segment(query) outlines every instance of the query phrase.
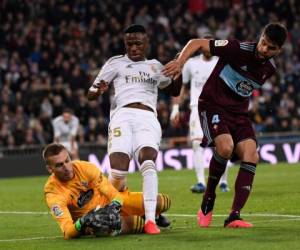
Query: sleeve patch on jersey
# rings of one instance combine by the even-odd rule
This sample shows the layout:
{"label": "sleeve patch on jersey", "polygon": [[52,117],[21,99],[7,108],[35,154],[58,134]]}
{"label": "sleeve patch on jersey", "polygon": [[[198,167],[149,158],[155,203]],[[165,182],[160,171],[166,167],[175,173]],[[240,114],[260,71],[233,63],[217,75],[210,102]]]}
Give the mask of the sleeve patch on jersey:
{"label": "sleeve patch on jersey", "polygon": [[61,217],[63,214],[63,212],[59,205],[53,205],[51,208],[52,213],[57,217]]}
{"label": "sleeve patch on jersey", "polygon": [[214,42],[215,47],[219,47],[226,46],[228,44],[228,40],[215,40],[215,44]]}

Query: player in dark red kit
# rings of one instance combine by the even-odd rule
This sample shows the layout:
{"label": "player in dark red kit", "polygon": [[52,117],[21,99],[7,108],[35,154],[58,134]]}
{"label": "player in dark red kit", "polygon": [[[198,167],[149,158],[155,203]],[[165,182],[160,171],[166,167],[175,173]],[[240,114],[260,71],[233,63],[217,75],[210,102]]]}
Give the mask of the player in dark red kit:
{"label": "player in dark red kit", "polygon": [[278,23],[271,23],[264,27],[258,43],[239,42],[238,40],[219,40],[193,39],[188,42],[181,52],[178,58],[168,63],[163,71],[165,75],[172,76],[176,79],[179,75],[184,64],[191,55],[198,50],[205,52],[209,52],[213,55],[219,56],[220,58],[215,68],[207,81],[199,98],[199,113],[201,124],[204,134],[202,146],[209,146],[214,147],[214,153],[210,162],[207,188],[200,208],[198,214],[198,222],[201,227],[208,227],[211,222],[214,203],[216,196],[215,191],[220,178],[225,170],[227,162],[234,154],[241,161],[239,170],[235,184],[235,194],[230,214],[224,223],[224,227],[237,228],[243,228],[252,227],[252,224],[241,219],[240,212],[247,200],[251,190],[257,164],[259,157],[257,151],[257,146],[254,129],[248,115],[249,98],[254,89],[259,89],[267,79],[275,73],[276,69],[274,62],[273,57],[279,54],[287,36],[287,31],[285,27]]}

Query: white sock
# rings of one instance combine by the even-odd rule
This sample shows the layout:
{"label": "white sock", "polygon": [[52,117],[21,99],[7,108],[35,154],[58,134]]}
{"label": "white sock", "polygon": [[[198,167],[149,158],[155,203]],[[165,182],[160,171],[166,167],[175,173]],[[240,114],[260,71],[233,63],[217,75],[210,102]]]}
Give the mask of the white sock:
{"label": "white sock", "polygon": [[119,191],[123,191],[126,186],[126,177],[128,173],[128,171],[117,170],[115,169],[111,169],[110,172],[109,176],[109,180],[115,188]]}
{"label": "white sock", "polygon": [[149,220],[155,222],[155,217],[157,201],[158,189],[158,179],[154,161],[149,160],[145,160],[141,165],[141,170],[140,168],[143,178],[143,196],[145,212],[145,223]]}
{"label": "white sock", "polygon": [[203,156],[204,154],[204,150],[201,146],[200,148],[200,143],[197,139],[192,142],[193,146],[193,162],[197,178],[198,183],[201,183],[205,185],[205,172]]}
{"label": "white sock", "polygon": [[228,174],[228,168],[230,167],[226,166],[226,168],[223,174],[220,179],[219,184],[223,183],[228,184],[227,180]]}

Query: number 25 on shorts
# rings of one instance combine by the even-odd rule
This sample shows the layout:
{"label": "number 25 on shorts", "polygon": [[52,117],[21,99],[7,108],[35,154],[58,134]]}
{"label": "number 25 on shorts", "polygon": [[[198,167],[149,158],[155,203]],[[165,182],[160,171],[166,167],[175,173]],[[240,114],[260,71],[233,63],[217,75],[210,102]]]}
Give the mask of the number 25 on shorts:
{"label": "number 25 on shorts", "polygon": [[120,137],[121,135],[121,128],[119,127],[113,129],[111,129],[113,130],[109,129],[108,134],[108,149],[110,149],[112,145],[112,138],[115,137]]}
{"label": "number 25 on shorts", "polygon": [[117,127],[113,129],[113,136],[116,137],[120,137],[121,135],[121,128],[119,127]]}

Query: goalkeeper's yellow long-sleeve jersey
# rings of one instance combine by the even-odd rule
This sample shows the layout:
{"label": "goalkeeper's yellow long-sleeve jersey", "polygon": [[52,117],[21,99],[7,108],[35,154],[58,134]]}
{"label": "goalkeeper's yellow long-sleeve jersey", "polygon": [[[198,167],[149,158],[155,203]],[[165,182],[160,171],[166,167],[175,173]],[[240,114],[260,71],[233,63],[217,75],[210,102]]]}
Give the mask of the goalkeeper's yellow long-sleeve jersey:
{"label": "goalkeeper's yellow long-sleeve jersey", "polygon": [[65,239],[76,237],[79,234],[75,228],[74,222],[79,218],[93,209],[98,205],[102,207],[110,203],[114,199],[122,200],[120,193],[109,183],[107,179],[95,165],[89,162],[83,161],[72,161],[75,176],[72,180],[66,182],[62,182],[57,179],[54,174],[51,175],[45,185],[44,190],[45,197],[47,204],[51,211],[52,216],[55,218],[64,234]]}

